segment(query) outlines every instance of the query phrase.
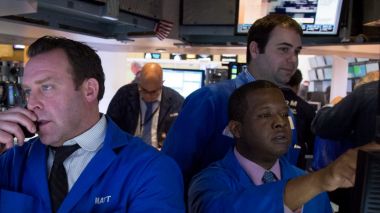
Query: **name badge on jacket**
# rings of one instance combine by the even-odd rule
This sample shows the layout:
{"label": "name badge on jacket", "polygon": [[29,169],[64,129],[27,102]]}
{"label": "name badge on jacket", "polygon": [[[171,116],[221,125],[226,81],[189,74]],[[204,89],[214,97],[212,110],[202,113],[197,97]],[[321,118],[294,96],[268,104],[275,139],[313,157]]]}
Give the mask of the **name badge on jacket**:
{"label": "name badge on jacket", "polygon": [[109,196],[99,197],[95,197],[95,205],[99,205],[105,203],[109,203],[111,198],[111,195],[107,195]]}

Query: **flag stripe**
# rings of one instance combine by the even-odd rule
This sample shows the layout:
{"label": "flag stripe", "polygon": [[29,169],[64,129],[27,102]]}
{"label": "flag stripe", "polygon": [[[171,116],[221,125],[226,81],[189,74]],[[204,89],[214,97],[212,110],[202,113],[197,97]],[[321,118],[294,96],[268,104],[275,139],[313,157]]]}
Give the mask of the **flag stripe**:
{"label": "flag stripe", "polygon": [[169,21],[163,20],[161,20],[155,25],[154,30],[155,34],[158,39],[162,40],[168,37],[174,25],[174,23]]}

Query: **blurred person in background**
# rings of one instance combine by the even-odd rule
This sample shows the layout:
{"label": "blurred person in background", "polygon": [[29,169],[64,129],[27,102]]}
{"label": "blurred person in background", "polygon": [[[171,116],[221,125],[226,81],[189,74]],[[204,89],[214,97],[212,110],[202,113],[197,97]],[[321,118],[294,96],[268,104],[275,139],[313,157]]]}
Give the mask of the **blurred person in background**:
{"label": "blurred person in background", "polygon": [[163,86],[163,72],[161,66],[156,63],[146,63],[143,67],[140,73],[139,80],[138,82],[125,85],[120,88],[110,102],[107,113],[121,128],[129,133],[143,138],[145,142],[160,150],[162,147],[167,134],[172,124],[178,116],[184,99],[178,92],[168,87]]}
{"label": "blurred person in background", "polygon": [[[344,147],[356,147],[364,145],[374,140],[376,135],[376,116],[378,108],[379,84],[379,80],[375,78],[375,81],[364,83],[354,89],[352,93],[343,98],[337,97],[332,100],[332,104],[327,105],[319,110],[312,123],[312,129],[317,136],[327,139],[344,142],[346,146]],[[332,198],[339,206],[339,212],[349,212],[350,204],[350,190],[339,190],[332,196],[336,196],[338,198]]]}
{"label": "blurred person in background", "polygon": [[131,71],[134,75],[135,77],[132,81],[131,83],[138,83],[141,72],[142,67],[141,63],[134,61],[133,63],[132,61],[131,67]]}
{"label": "blurred person in background", "polygon": [[314,108],[308,103],[303,99],[297,95],[301,83],[303,79],[301,71],[297,69],[294,75],[290,79],[288,83],[288,87],[281,87],[284,96],[287,104],[291,110],[294,116],[295,120],[295,124],[297,136],[297,145],[301,146],[301,151],[297,163],[297,167],[304,169],[308,169],[309,165],[310,158],[307,156],[311,156],[313,154],[314,142],[314,135],[311,129],[311,123],[316,113]]}

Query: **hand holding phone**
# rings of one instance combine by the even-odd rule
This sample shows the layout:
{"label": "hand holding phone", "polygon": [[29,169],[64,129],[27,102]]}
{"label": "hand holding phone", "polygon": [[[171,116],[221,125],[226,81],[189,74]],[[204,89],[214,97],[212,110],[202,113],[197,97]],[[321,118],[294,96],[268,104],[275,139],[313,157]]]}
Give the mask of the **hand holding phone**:
{"label": "hand holding phone", "polygon": [[[30,138],[35,136],[37,134],[35,133],[31,133],[25,126],[21,125],[20,126],[21,128],[25,137],[26,138]],[[37,129],[38,131],[38,127],[37,124],[35,124]]]}

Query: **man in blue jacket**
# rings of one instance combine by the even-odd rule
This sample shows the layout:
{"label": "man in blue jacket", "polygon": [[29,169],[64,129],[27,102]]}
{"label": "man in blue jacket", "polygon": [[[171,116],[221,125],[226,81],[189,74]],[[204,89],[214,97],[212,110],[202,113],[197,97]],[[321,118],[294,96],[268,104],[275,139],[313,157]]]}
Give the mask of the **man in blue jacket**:
{"label": "man in blue jacket", "polygon": [[[267,81],[259,80],[245,85],[232,92],[228,106],[229,127],[236,141],[236,146],[228,152],[224,159],[214,163],[193,178],[189,191],[189,206],[190,212],[259,212],[296,212],[319,213],[323,212],[330,213],[332,209],[326,191],[332,191],[339,187],[348,187],[353,186],[355,177],[356,157],[356,150],[351,150],[326,168],[307,175],[301,170],[290,164],[283,154],[287,152],[291,137],[291,132],[288,117],[288,108],[281,90],[274,84]],[[379,144],[371,144],[367,148],[379,148]]]}
{"label": "man in blue jacket", "polygon": [[[178,117],[172,126],[164,143],[163,151],[176,160],[182,171],[186,185],[193,175],[213,162],[220,159],[226,154],[227,150],[234,146],[234,142],[226,128],[228,123],[227,112],[227,105],[230,94],[237,88],[249,82],[256,80],[267,80],[279,85],[285,85],[294,73],[298,65],[298,56],[302,45],[301,40],[302,30],[299,24],[288,16],[272,14],[256,21],[250,29],[248,34],[247,49],[247,58],[248,70],[239,74],[236,79],[215,84],[202,88],[196,91],[186,98],[180,113]],[[294,164],[297,161],[299,149],[295,149],[293,145],[288,152],[288,156]]]}
{"label": "man in blue jacket", "polygon": [[[63,38],[45,36],[33,43],[28,50],[29,61],[25,66],[23,86],[27,100],[27,109],[16,107],[0,113],[0,141],[7,149],[0,157],[0,212],[184,212],[182,179],[179,169],[173,161],[136,138],[124,132],[108,117],[99,113],[98,104],[104,93],[104,75],[99,57],[93,49],[81,43]],[[21,126],[32,132],[38,133],[38,137],[25,142]],[[12,148],[14,136],[19,144]]]}

